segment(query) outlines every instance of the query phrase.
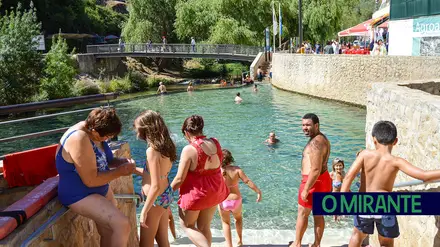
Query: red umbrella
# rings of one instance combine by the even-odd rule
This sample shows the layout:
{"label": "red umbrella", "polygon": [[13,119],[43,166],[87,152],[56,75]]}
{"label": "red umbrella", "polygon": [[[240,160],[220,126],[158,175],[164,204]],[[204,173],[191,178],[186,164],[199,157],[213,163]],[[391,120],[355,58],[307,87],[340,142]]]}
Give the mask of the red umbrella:
{"label": "red umbrella", "polygon": [[368,36],[369,27],[372,21],[372,19],[370,19],[355,26],[342,31],[338,33],[339,38],[340,37],[347,36]]}

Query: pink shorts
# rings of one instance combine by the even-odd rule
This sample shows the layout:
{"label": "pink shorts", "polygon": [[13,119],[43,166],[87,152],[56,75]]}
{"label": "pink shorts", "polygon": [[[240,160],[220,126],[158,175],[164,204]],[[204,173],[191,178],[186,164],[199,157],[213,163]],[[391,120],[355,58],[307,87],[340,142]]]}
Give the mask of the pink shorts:
{"label": "pink shorts", "polygon": [[221,203],[220,204],[220,208],[225,211],[231,211],[231,212],[237,209],[241,204],[242,206],[242,198],[241,198],[237,200],[226,200]]}

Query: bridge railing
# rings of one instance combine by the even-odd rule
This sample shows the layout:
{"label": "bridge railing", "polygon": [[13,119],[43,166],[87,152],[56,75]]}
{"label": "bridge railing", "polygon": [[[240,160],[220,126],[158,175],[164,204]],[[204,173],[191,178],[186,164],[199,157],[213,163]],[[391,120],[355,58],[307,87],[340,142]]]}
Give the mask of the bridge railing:
{"label": "bridge railing", "polygon": [[220,44],[198,44],[194,45],[188,44],[141,44],[133,44],[130,43],[126,44],[117,44],[95,45],[87,45],[87,53],[92,53],[96,54],[103,53],[163,53],[206,54],[219,54],[242,55],[254,56],[261,52],[265,51],[263,47],[251,46],[234,45]]}

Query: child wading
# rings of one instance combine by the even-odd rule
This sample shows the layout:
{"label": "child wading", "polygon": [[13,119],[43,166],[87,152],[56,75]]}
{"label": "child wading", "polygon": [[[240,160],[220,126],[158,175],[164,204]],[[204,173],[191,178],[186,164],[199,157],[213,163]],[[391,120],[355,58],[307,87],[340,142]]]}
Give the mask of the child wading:
{"label": "child wading", "polygon": [[227,247],[233,247],[232,243],[230,217],[230,213],[232,213],[234,218],[239,241],[238,242],[237,246],[242,246],[242,230],[243,226],[242,213],[242,199],[240,191],[238,185],[240,179],[258,194],[256,202],[260,202],[262,198],[262,193],[258,187],[248,178],[241,168],[237,166],[233,166],[234,159],[230,151],[223,149],[222,172],[226,185],[229,187],[230,193],[226,200],[222,202],[219,206],[219,211],[221,216],[224,235],[226,240]]}
{"label": "child wading", "polygon": [[[404,159],[392,155],[391,152],[398,140],[396,127],[392,122],[386,121],[379,121],[373,126],[372,135],[375,147],[375,150],[364,150],[358,156],[347,173],[342,185],[341,192],[348,192],[353,181],[361,169],[365,171],[365,184],[366,192],[391,192],[398,172],[401,171],[414,178],[425,181],[440,179],[440,170],[426,171],[414,166]],[[396,216],[392,215],[363,215],[354,217],[354,229],[349,243],[349,247],[360,247],[362,242],[369,234],[374,234],[374,225],[376,224],[377,230],[379,234],[379,241],[381,246],[390,247],[394,246],[394,239],[400,235],[399,228]]]}

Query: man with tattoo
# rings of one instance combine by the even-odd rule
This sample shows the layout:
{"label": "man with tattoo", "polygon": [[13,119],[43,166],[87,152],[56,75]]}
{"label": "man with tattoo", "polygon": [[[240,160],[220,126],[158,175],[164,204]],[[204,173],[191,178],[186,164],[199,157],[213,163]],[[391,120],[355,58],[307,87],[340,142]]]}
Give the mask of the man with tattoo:
{"label": "man with tattoo", "polygon": [[[298,212],[296,228],[296,240],[290,244],[290,247],[301,247],[301,241],[308,225],[308,218],[312,210],[312,194],[315,192],[332,192],[332,181],[328,171],[327,165],[330,152],[330,144],[326,136],[321,133],[319,127],[319,119],[314,113],[307,113],[302,119],[302,129],[306,137],[310,137],[310,139],[305,147],[303,151],[302,166],[301,171],[302,175],[302,179],[299,190],[298,201]],[[314,215],[314,230],[315,238],[314,243],[309,246],[313,247],[319,247],[323,235],[325,224],[323,216],[318,216]]]}

